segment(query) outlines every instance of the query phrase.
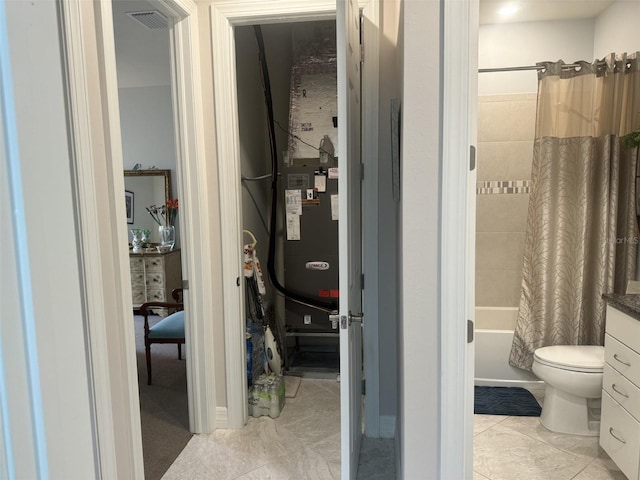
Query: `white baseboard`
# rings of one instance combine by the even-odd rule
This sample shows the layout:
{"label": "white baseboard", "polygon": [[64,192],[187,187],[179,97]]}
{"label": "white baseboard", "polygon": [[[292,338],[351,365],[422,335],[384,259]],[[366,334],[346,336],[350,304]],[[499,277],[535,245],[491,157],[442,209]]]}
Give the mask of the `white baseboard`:
{"label": "white baseboard", "polygon": [[392,415],[381,415],[380,418],[379,432],[380,438],[395,438],[396,428],[396,416]]}
{"label": "white baseboard", "polygon": [[229,425],[228,418],[228,412],[227,407],[216,407],[216,423],[215,421],[216,428],[226,429]]}

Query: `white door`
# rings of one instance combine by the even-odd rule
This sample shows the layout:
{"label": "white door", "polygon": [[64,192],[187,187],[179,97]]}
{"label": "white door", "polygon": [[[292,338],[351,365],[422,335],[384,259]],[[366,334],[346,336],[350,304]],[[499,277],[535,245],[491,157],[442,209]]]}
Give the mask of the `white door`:
{"label": "white door", "polygon": [[342,480],[355,480],[357,471],[362,431],[362,317],[360,312],[362,307],[361,216],[361,180],[360,131],[361,104],[360,93],[360,21],[357,0],[337,0],[337,26],[338,124],[339,206],[340,342],[341,409],[341,448]]}

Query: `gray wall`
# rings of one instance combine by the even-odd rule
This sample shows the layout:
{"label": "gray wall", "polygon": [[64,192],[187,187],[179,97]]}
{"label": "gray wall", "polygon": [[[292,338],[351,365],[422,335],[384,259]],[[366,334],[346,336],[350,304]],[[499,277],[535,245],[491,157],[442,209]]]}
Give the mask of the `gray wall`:
{"label": "gray wall", "polygon": [[391,124],[390,103],[393,98],[401,98],[401,83],[400,54],[397,48],[399,13],[399,2],[382,2],[380,24],[379,123],[378,154],[378,249],[378,328],[380,407],[381,422],[396,418],[398,406],[397,396],[398,388],[397,335],[399,313],[398,308],[398,234],[399,204],[393,200],[391,164]]}
{"label": "gray wall", "polygon": [[[258,58],[258,49],[253,26],[237,27],[235,31],[236,47],[236,65],[238,96],[238,110],[241,170],[242,175],[246,177],[256,177],[271,173],[271,163],[265,101]],[[286,128],[288,124],[290,74],[292,61],[291,24],[262,25],[263,35],[269,73],[275,120]],[[242,188],[242,206],[243,228],[251,231],[258,239],[257,252],[262,265],[267,289],[266,301],[273,304],[277,318],[284,322],[284,303],[269,285],[267,266],[269,235],[264,223],[269,227],[270,221],[270,189],[271,181],[268,179],[254,182],[245,182]],[[276,127],[276,142],[279,154],[287,149],[287,134]],[[282,242],[277,242],[276,258],[279,281],[283,282],[282,263]],[[277,238],[282,240],[282,229],[278,222]],[[245,244],[250,242],[250,237],[244,235]]]}

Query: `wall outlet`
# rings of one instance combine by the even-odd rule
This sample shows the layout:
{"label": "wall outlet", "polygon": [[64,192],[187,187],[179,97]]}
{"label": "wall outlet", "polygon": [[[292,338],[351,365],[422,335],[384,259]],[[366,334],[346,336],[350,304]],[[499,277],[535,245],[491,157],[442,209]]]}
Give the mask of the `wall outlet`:
{"label": "wall outlet", "polygon": [[304,315],[303,320],[304,324],[307,325],[311,324],[312,323],[312,319],[311,315]]}

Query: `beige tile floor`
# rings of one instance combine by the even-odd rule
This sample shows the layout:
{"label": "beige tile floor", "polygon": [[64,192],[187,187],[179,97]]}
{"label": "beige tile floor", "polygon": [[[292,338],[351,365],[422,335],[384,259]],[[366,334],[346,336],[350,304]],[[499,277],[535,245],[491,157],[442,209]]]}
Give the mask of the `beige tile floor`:
{"label": "beige tile floor", "polygon": [[[340,478],[339,384],[333,380],[302,379],[296,398],[286,398],[286,404],[279,418],[274,420],[268,417],[250,418],[246,428],[237,430],[219,430],[209,435],[195,435],[164,476],[162,480],[332,480]],[[474,415],[474,480],[622,480],[626,478],[599,447],[597,437],[585,437],[557,434],[547,430],[539,424],[538,418]],[[395,480],[393,440],[364,438],[358,480]],[[533,392],[542,404],[543,388]]]}
{"label": "beige tile floor", "polygon": [[[340,384],[333,380],[303,378],[295,398],[287,398],[280,416],[274,420],[268,417],[250,418],[246,428],[235,430],[219,430],[209,435],[195,435],[164,476],[162,480],[308,480],[335,480],[340,478]],[[395,478],[393,440],[364,438],[358,478],[369,480],[390,480]]]}
{"label": "beige tile floor", "polygon": [[[542,426],[537,417],[518,417],[479,415],[474,415],[474,480],[604,480],[608,479],[625,480],[626,478],[598,445],[598,437],[585,437],[551,432]],[[544,399],[544,388],[531,390],[542,406]]]}

